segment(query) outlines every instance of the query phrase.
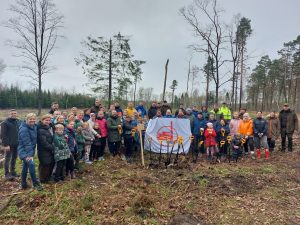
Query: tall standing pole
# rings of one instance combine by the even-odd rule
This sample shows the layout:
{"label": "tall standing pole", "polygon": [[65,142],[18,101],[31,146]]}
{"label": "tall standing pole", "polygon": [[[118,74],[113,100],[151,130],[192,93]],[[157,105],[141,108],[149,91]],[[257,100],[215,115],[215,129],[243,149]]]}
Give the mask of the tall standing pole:
{"label": "tall standing pole", "polygon": [[111,104],[112,92],[112,41],[110,38],[109,45],[109,91],[108,102],[109,108]]}
{"label": "tall standing pole", "polygon": [[169,59],[167,59],[167,61],[165,65],[165,73],[164,86],[162,100],[163,102],[165,99],[165,95],[166,85],[167,77],[168,67]]}

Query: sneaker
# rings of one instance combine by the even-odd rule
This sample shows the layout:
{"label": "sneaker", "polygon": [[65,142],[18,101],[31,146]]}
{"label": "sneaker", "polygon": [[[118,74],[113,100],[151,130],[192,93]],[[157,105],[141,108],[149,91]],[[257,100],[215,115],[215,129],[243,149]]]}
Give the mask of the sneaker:
{"label": "sneaker", "polygon": [[5,175],[5,180],[8,181],[13,181],[15,177],[13,176],[9,173]]}
{"label": "sneaker", "polygon": [[127,161],[126,157],[123,153],[121,156],[121,158],[123,161]]}
{"label": "sneaker", "polygon": [[33,185],[33,188],[38,191],[42,191],[43,189],[42,185],[39,183],[37,183]]}
{"label": "sneaker", "polygon": [[103,156],[101,157],[100,158],[99,156],[98,161],[104,161],[105,160]]}
{"label": "sneaker", "polygon": [[91,164],[94,162],[88,160],[86,161],[85,162],[85,163],[90,165]]}
{"label": "sneaker", "polygon": [[253,160],[255,160],[255,158],[254,154],[251,154],[252,161]]}

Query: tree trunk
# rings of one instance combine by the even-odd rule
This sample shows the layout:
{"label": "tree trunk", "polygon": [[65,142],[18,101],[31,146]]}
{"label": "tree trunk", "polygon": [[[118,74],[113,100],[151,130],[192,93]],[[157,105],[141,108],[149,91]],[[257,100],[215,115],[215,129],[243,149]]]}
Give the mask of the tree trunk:
{"label": "tree trunk", "polygon": [[169,59],[167,59],[167,61],[165,65],[165,71],[164,86],[162,100],[163,102],[165,99],[165,93],[166,87],[167,77],[168,67]]}
{"label": "tree trunk", "polygon": [[135,79],[134,93],[134,106],[136,103],[136,89],[137,83],[137,79]]}
{"label": "tree trunk", "polygon": [[209,93],[209,82],[210,84],[209,79],[210,78],[208,73],[206,76],[206,93],[205,102],[205,106],[208,107],[208,103]]}
{"label": "tree trunk", "polygon": [[240,94],[239,103],[239,107],[240,109],[242,105],[243,89],[243,77],[244,67],[243,69],[244,64],[243,59],[244,61],[244,46],[242,43],[241,56],[241,64],[240,79]]}
{"label": "tree trunk", "polygon": [[110,108],[112,96],[112,41],[110,38],[109,44],[110,42],[109,49],[109,88],[108,92],[109,90],[108,96],[109,94],[108,99],[108,105]]}
{"label": "tree trunk", "polygon": [[41,67],[42,66],[38,65],[38,116],[42,115],[41,114],[42,104],[42,80]]}

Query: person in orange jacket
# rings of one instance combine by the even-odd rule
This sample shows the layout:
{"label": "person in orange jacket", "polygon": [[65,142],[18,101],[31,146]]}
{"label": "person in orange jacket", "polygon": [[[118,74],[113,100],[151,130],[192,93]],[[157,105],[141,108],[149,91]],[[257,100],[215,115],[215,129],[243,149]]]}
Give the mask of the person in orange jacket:
{"label": "person in orange jacket", "polygon": [[252,159],[255,159],[254,152],[254,148],[253,131],[253,122],[249,116],[248,112],[243,115],[243,120],[240,122],[238,130],[239,132],[245,140],[245,143],[243,144],[245,152],[245,155],[248,155],[248,147],[249,145],[250,149]]}

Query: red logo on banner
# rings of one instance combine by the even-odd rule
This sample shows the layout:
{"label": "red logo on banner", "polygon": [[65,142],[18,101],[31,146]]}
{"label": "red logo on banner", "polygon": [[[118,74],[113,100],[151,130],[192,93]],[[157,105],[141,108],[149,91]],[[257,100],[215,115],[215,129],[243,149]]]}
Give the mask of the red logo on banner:
{"label": "red logo on banner", "polygon": [[165,142],[166,144],[163,144],[163,146],[167,146],[167,141],[168,139],[170,142],[170,144],[173,144],[175,140],[176,142],[178,138],[178,134],[176,130],[173,126],[173,122],[171,120],[170,125],[171,126],[164,126],[159,129],[157,133],[157,140],[160,141],[160,140]]}

